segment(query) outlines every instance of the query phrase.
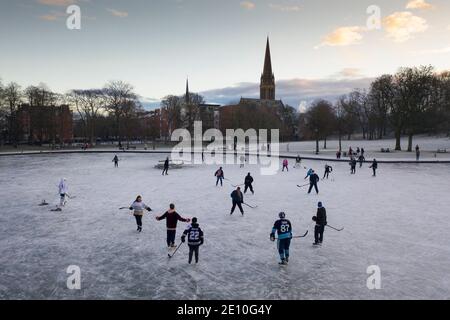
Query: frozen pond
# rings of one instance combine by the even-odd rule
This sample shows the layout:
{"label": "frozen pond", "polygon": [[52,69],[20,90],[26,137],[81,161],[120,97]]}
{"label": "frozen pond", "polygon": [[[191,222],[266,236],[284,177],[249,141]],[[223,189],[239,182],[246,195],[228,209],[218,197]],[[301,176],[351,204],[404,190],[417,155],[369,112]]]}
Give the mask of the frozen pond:
{"label": "frozen pond", "polygon": [[[334,164],[333,180],[319,182],[320,195],[307,195],[306,190],[297,188],[296,184],[304,184],[305,168],[296,169],[273,176],[260,176],[258,166],[224,166],[225,176],[235,183],[242,183],[246,172],[253,172],[256,195],[246,195],[247,203],[258,205],[257,209],[245,208],[246,216],[230,215],[232,185],[226,180],[223,188],[216,188],[213,175],[217,167],[202,165],[171,171],[166,178],[154,166],[163,155],[122,155],[119,169],[114,169],[111,154],[5,157],[0,158],[0,299],[322,299],[450,299],[450,231],[449,215],[450,165],[407,165],[381,164],[378,178],[373,178],[367,164],[352,177],[347,163]],[[205,234],[205,243],[200,250],[200,264],[187,265],[187,247],[182,247],[173,259],[167,259],[165,222],[156,222],[154,213],[144,216],[144,233],[137,234],[133,216],[127,210],[119,212],[118,207],[129,206],[139,193],[158,215],[163,213],[173,201],[180,215],[190,217],[196,216]],[[308,238],[292,240],[290,266],[280,268],[275,244],[269,241],[269,234],[279,211],[285,211],[297,236],[309,229]],[[326,229],[322,248],[313,248],[313,227],[310,222],[320,199],[328,210],[328,220],[331,225],[346,228],[341,232]],[[73,198],[62,212],[50,212],[50,208],[58,202],[57,185],[61,177],[66,177]],[[366,267],[377,264],[381,268],[382,290],[368,290]],[[68,265],[78,265],[81,269],[81,290],[69,290],[66,286]],[[324,162],[304,162],[304,166],[316,168],[322,176]],[[177,242],[186,224],[182,223],[178,225]],[[51,207],[37,206],[44,199],[51,203]]]}

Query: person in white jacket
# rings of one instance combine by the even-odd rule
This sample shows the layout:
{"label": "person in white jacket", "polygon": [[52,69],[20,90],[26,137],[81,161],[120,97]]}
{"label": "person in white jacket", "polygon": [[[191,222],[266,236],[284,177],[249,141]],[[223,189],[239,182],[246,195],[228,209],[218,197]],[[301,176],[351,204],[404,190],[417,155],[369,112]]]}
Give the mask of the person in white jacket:
{"label": "person in white jacket", "polygon": [[152,209],[143,202],[141,196],[138,196],[135,201],[129,208],[132,212],[134,209],[134,215],[136,220],[137,226],[137,230],[138,232],[142,232],[142,218],[144,214],[144,210],[146,210],[151,213]]}
{"label": "person in white jacket", "polygon": [[59,184],[58,188],[60,196],[60,207],[64,207],[66,202],[65,199],[68,192],[67,178],[62,178]]}

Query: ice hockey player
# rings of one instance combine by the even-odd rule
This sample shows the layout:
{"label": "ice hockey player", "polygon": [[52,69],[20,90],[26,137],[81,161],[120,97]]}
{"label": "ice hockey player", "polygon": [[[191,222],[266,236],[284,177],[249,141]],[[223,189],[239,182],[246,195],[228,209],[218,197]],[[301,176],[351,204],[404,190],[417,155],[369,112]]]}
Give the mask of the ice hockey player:
{"label": "ice hockey player", "polygon": [[326,224],[327,226],[327,221],[326,210],[323,206],[322,202],[319,202],[316,216],[313,216],[313,221],[317,222],[316,223],[314,237],[315,235],[315,241],[312,245],[318,245],[322,244],[323,240],[323,235]]}
{"label": "ice hockey player", "polygon": [[360,168],[362,168],[362,166],[365,160],[365,157],[361,154],[358,158],[358,160],[360,164]]}
{"label": "ice hockey player", "polygon": [[115,155],[112,161],[113,162],[114,162],[115,169],[116,168],[120,167],[119,166],[119,159],[117,155]]}
{"label": "ice hockey player", "polygon": [[136,220],[137,228],[137,232],[142,232],[142,218],[144,214],[144,210],[146,210],[151,213],[152,209],[143,202],[141,196],[137,196],[136,200],[133,203],[129,208],[130,212],[134,210],[134,214],[133,214]]}
{"label": "ice hockey player", "polygon": [[357,163],[356,159],[352,156],[349,164],[351,167],[351,174],[355,174],[356,172],[356,167]]}
{"label": "ice hockey player", "polygon": [[304,179],[305,180],[309,177],[314,173],[314,171],[311,167],[307,172],[307,174]]}
{"label": "ice hockey player", "polygon": [[232,207],[230,215],[232,215],[234,212],[237,205],[243,217],[244,213],[244,211],[242,207],[242,205],[244,202],[244,196],[241,191],[241,189],[240,187],[236,187],[238,188],[231,193],[232,203]]}
{"label": "ice hockey player", "polygon": [[199,248],[204,242],[204,236],[203,232],[199,226],[197,222],[197,217],[192,218],[192,222],[184,232],[181,238],[183,244],[186,240],[186,236],[187,236],[189,251],[189,259],[188,261],[190,265],[194,254],[195,256],[195,262],[198,263],[199,259]]}
{"label": "ice hockey player", "polygon": [[283,167],[282,172],[284,172],[285,168],[288,172],[289,170],[288,166],[289,164],[289,163],[287,159],[284,159],[283,162]]}
{"label": "ice hockey player", "polygon": [[302,160],[299,154],[296,158],[296,162],[294,168],[300,167],[301,166],[301,162]]}
{"label": "ice hockey player", "polygon": [[244,185],[245,185],[244,194],[246,193],[249,188],[253,195],[254,194],[254,190],[252,184],[255,181],[249,172],[248,174],[245,178]]}
{"label": "ice hockey player", "polygon": [[242,154],[240,157],[240,168],[244,168],[245,162],[245,158]]}
{"label": "ice hockey player", "polygon": [[329,178],[329,174],[333,171],[333,168],[327,164],[325,166],[325,170],[323,178],[324,179],[326,178],[327,179]]}
{"label": "ice hockey player", "polygon": [[376,159],[374,159],[371,166],[369,167],[372,168],[373,172],[373,177],[376,177],[376,172],[378,167],[378,163]]}
{"label": "ice hockey player", "polygon": [[63,209],[61,208],[64,207],[66,203],[66,197],[68,193],[68,189],[67,180],[66,178],[62,178],[58,186],[59,193],[60,197],[60,204],[59,209]]}
{"label": "ice hockey player", "polygon": [[279,212],[279,219],[275,222],[270,235],[270,240],[274,242],[275,240],[275,234],[277,233],[278,237],[278,241],[277,245],[281,261],[279,264],[282,265],[287,265],[289,261],[289,250],[292,237],[292,226],[290,221],[286,219],[286,216],[284,212]]}
{"label": "ice hockey player", "polygon": [[174,204],[170,204],[170,209],[167,211],[161,216],[157,216],[155,220],[160,221],[166,219],[167,233],[167,245],[169,248],[175,248],[175,242],[177,225],[178,221],[186,222],[190,223],[190,219],[181,217],[175,210],[175,206]]}
{"label": "ice hockey player", "polygon": [[222,167],[220,167],[215,173],[215,177],[217,177],[216,184],[217,187],[220,180],[221,187],[222,185],[223,187],[224,172]]}
{"label": "ice hockey player", "polygon": [[308,192],[308,194],[310,194],[312,190],[313,186],[314,187],[317,194],[319,193],[318,186],[317,184],[320,180],[320,178],[313,170],[312,173],[309,177],[310,182],[310,186]]}
{"label": "ice hockey player", "polygon": [[169,165],[169,157],[167,157],[164,163],[164,167],[163,170],[162,175],[168,175]]}

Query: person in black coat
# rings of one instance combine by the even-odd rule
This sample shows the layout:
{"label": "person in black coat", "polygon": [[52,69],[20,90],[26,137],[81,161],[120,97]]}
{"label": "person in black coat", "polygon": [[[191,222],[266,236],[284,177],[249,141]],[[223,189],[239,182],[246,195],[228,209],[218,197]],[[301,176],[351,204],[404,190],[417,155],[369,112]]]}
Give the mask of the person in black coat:
{"label": "person in black coat", "polygon": [[324,179],[326,178],[327,179],[329,178],[329,174],[333,171],[333,168],[327,164],[325,166],[325,172],[323,178]]}
{"label": "person in black coat", "polygon": [[352,156],[350,163],[349,163],[351,167],[351,174],[356,174],[356,168],[357,162],[355,158],[353,157]]}
{"label": "person in black coat", "polygon": [[120,167],[119,166],[119,159],[117,155],[115,155],[112,161],[114,162],[115,169],[116,168]]}
{"label": "person in black coat", "polygon": [[365,160],[365,157],[361,154],[358,158],[360,164],[360,168],[361,168]]}
{"label": "person in black coat", "polygon": [[373,172],[373,176],[376,177],[376,171],[378,167],[378,163],[376,159],[374,159],[371,166],[369,167],[372,168]]}
{"label": "person in black coat", "polygon": [[238,188],[231,193],[232,203],[232,207],[230,215],[232,215],[234,212],[237,205],[242,215],[244,215],[244,211],[242,207],[242,203],[244,203],[244,196],[242,192],[240,187],[236,187]]}
{"label": "person in black coat", "polygon": [[245,178],[244,184],[245,184],[244,194],[246,193],[249,188],[253,195],[254,194],[254,190],[252,184],[255,181],[249,172],[248,174]]}
{"label": "person in black coat", "polygon": [[169,157],[167,157],[164,163],[164,168],[162,174],[163,175],[168,175],[169,163]]}
{"label": "person in black coat", "polygon": [[327,219],[326,210],[323,206],[322,202],[319,202],[316,216],[313,217],[313,221],[317,222],[316,223],[315,230],[315,240],[314,245],[318,245],[322,243],[323,241],[323,236],[325,227],[327,224]]}
{"label": "person in black coat", "polygon": [[312,171],[312,172],[309,177],[310,182],[310,186],[308,192],[308,194],[310,194],[312,190],[313,186],[314,187],[317,194],[319,193],[318,187],[317,183],[320,181],[320,177],[314,172],[316,171]]}

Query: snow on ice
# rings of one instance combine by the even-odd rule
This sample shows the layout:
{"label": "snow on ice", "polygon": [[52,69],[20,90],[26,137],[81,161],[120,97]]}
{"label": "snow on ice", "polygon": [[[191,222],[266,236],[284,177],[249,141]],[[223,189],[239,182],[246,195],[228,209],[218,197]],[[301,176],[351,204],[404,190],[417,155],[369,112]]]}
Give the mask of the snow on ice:
{"label": "snow on ice", "polygon": [[[165,155],[120,154],[120,168],[114,169],[111,154],[74,154],[6,157],[0,158],[0,299],[338,299],[450,299],[450,255],[449,208],[450,166],[422,164],[380,164],[377,178],[373,178],[367,163],[351,177],[348,163],[332,164],[334,169],[330,180],[319,182],[320,194],[307,195],[306,190],[297,188],[296,184],[303,184],[306,171],[302,166],[311,167],[323,174],[324,162],[305,161],[300,169],[294,169],[290,160],[290,171],[271,176],[261,176],[257,165],[248,165],[242,169],[237,165],[224,165],[225,176],[236,184],[242,183],[247,172],[253,172],[255,195],[245,195],[246,203],[258,205],[257,209],[245,208],[245,217],[238,214],[230,216],[232,186],[225,180],[223,188],[215,186],[214,173],[218,166],[194,165],[172,171],[165,177],[154,167]],[[157,222],[154,217],[164,212],[174,202],[177,210],[184,217],[197,217],[205,235],[205,243],[200,249],[200,264],[188,266],[186,245],[170,260],[167,256],[165,222]],[[269,241],[270,231],[280,211],[284,211],[292,223],[295,236],[310,230],[306,238],[292,240],[290,265],[279,267],[275,244]],[[346,229],[341,232],[326,229],[322,248],[313,247],[313,226],[311,218],[315,213],[318,200],[327,208],[329,224]],[[154,211],[143,218],[143,233],[137,233],[134,218],[129,212],[117,208],[130,205],[138,194]],[[61,177],[66,177],[70,194],[77,197],[70,200],[62,212],[50,212],[59,202],[57,187]],[[81,271],[81,290],[69,290],[66,285],[68,266],[79,266]],[[366,284],[368,267],[374,265],[381,269],[381,290],[369,290]],[[186,224],[179,223],[177,235],[178,242]],[[38,206],[44,198],[51,205],[42,207]]]}

